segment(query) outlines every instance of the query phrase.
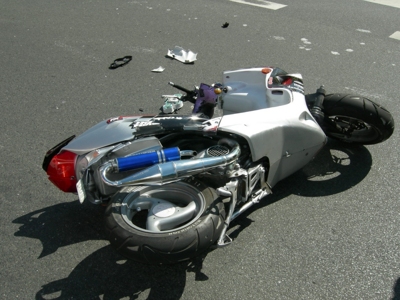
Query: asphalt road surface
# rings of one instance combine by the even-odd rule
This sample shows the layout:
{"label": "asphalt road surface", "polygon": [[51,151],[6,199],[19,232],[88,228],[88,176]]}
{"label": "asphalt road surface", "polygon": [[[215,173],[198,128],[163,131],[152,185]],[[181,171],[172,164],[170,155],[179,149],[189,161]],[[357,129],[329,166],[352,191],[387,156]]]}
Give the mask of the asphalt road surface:
{"label": "asphalt road surface", "polygon": [[[71,135],[80,133],[103,119],[126,114],[156,114],[161,104],[161,95],[176,92],[166,83],[170,81],[189,87],[203,82],[210,83],[221,81],[221,71],[254,66],[279,66],[287,71],[303,73],[307,92],[313,92],[323,83],[328,91],[357,93],[377,101],[391,111],[396,122],[399,118],[400,70],[400,9],[399,1],[329,0],[283,0],[278,3],[252,0],[243,1],[215,0],[191,1],[121,0],[57,0],[0,0],[0,111],[2,128],[0,132],[0,299],[393,299],[400,299],[400,272],[399,135],[397,129],[390,140],[376,146],[358,147],[331,142],[310,165],[274,187],[274,194],[234,222],[229,232],[234,241],[229,247],[213,251],[195,260],[172,266],[148,266],[127,261],[115,253],[104,237],[102,220],[103,208],[89,204],[80,205],[76,195],[64,194],[52,185],[40,167],[46,150]],[[166,58],[167,50],[176,45],[198,53],[196,62],[191,66]],[[114,59],[132,54],[132,62],[115,70],[107,69]],[[160,66],[166,69],[161,73],[150,72]],[[226,21],[230,27],[221,28]]]}

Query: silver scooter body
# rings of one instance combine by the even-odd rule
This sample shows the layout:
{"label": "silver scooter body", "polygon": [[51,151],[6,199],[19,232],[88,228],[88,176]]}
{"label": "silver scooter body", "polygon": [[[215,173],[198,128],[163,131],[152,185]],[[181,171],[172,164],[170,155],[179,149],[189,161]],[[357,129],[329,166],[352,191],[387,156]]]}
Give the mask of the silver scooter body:
{"label": "silver scooter body", "polygon": [[[277,182],[298,170],[311,161],[326,142],[326,136],[309,112],[304,97],[301,74],[292,75],[296,80],[291,85],[276,84],[272,83],[273,69],[263,68],[250,68],[223,72],[223,84],[226,90],[220,96],[218,104],[224,116],[206,122],[194,123],[190,126],[182,125],[183,130],[202,130],[211,124],[218,124],[217,131],[241,136],[246,139],[250,148],[252,161],[255,162],[265,158],[269,161],[269,167],[267,181],[269,187],[274,186]],[[135,136],[141,129],[163,127],[162,122],[167,122],[169,118],[174,119],[173,115],[169,117],[143,117],[133,116],[112,118],[99,123],[76,138],[63,148],[82,156],[92,151],[118,143],[125,143],[129,141],[134,146],[138,141],[134,140]],[[122,185],[134,185],[143,182],[143,178],[136,178],[127,180]],[[177,169],[177,162],[171,162],[169,168]],[[103,178],[103,183],[98,184],[115,186]],[[184,174],[190,174],[193,170],[185,170]],[[201,170],[200,166],[195,166],[196,172]],[[181,165],[190,165],[182,161]],[[159,178],[157,177],[153,174],[149,177]]]}
{"label": "silver scooter body", "polygon": [[268,177],[268,183],[271,187],[281,180],[304,166],[311,161],[326,142],[326,136],[320,127],[311,115],[307,107],[302,89],[301,74],[292,75],[298,81],[290,86],[272,83],[271,76],[272,72],[264,74],[266,68],[251,68],[224,72],[223,85],[227,88],[227,92],[222,95],[219,104],[223,114],[218,130],[233,133],[245,137],[250,147],[253,161],[257,161],[263,158],[268,158],[270,165]]}
{"label": "silver scooter body", "polygon": [[[64,192],[77,192],[80,202],[89,201],[96,204],[109,203],[108,226],[112,243],[120,239],[123,243],[116,246],[134,257],[144,258],[147,254],[137,245],[148,247],[149,239],[142,240],[142,233],[155,234],[152,240],[154,249],[158,249],[160,233],[190,231],[193,236],[185,237],[190,246],[186,255],[191,256],[193,240],[204,233],[193,229],[198,224],[199,228],[208,227],[209,232],[218,232],[208,243],[220,248],[228,245],[233,241],[227,234],[228,227],[234,219],[272,193],[272,187],[281,180],[299,170],[312,160],[327,141],[327,137],[315,118],[323,116],[318,110],[319,95],[314,99],[305,96],[301,74],[289,74],[278,68],[251,68],[223,72],[223,83],[212,86],[203,84],[193,92],[172,83],[171,85],[185,92],[186,96],[173,96],[170,107],[178,100],[194,102],[193,114],[189,115],[168,114],[153,116],[122,116],[103,121],[77,137],[70,137],[47,152],[42,166],[52,182]],[[197,223],[202,215],[206,199],[202,191],[193,185],[193,196],[188,195],[189,189],[179,187],[189,185],[189,180],[207,188],[209,208],[203,212],[210,215],[218,214],[218,218],[203,223]],[[143,210],[147,211],[146,225],[132,224],[132,217]],[[163,251],[171,251],[181,236],[169,240]],[[212,118],[216,102],[220,111],[218,117]],[[140,243],[125,244],[127,233],[130,240],[137,239]],[[394,123],[389,113],[385,120],[389,125]],[[219,203],[220,209],[214,209],[215,198]],[[313,117],[307,105],[312,105]],[[385,124],[389,137],[391,132]],[[139,193],[142,189],[146,190],[144,194]],[[162,228],[158,226],[162,218]],[[132,227],[131,232],[124,227]],[[214,225],[218,223],[218,231]]]}

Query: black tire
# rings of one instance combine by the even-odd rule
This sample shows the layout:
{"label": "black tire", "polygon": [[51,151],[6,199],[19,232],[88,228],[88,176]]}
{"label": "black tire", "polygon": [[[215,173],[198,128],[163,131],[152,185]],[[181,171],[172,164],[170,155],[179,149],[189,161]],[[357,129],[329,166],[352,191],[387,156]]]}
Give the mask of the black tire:
{"label": "black tire", "polygon": [[207,250],[219,237],[223,227],[225,216],[225,211],[223,202],[216,194],[215,190],[196,180],[192,179],[161,186],[142,186],[125,188],[115,196],[107,208],[105,213],[106,231],[111,244],[122,255],[128,259],[151,264],[171,264],[189,259]]}
{"label": "black tire", "polygon": [[394,130],[394,121],[392,115],[385,108],[370,100],[361,96],[346,94],[331,94],[325,96],[323,104],[323,110],[325,117],[329,117],[330,121],[344,129],[349,129],[348,133],[341,133],[335,130],[324,129],[327,136],[347,142],[366,145],[371,144],[376,144],[384,141],[390,137]]}

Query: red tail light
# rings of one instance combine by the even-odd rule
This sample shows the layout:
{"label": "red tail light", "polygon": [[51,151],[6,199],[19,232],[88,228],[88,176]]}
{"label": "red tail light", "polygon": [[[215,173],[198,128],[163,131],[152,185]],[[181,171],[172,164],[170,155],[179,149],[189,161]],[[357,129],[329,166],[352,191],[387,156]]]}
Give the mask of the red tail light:
{"label": "red tail light", "polygon": [[284,85],[288,85],[292,84],[293,81],[292,78],[288,77],[290,78],[285,79],[282,83]]}
{"label": "red tail light", "polygon": [[63,151],[52,158],[49,165],[47,169],[47,173],[49,180],[61,190],[65,192],[69,192],[72,193],[77,192],[76,187],[77,180],[75,174],[75,165],[77,154],[67,151]]}

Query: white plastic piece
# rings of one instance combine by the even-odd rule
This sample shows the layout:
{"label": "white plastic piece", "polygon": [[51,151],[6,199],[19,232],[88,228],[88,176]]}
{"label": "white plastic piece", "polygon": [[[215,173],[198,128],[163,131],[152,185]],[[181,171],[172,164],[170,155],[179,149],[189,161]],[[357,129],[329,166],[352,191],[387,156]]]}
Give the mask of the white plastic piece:
{"label": "white plastic piece", "polygon": [[160,73],[164,71],[166,69],[161,66],[160,66],[157,68],[152,70],[152,72],[155,72]]}
{"label": "white plastic piece", "polygon": [[173,95],[164,95],[161,97],[165,99],[164,105],[162,107],[162,112],[168,114],[174,113],[183,107],[183,101],[180,100],[181,94],[177,94]]}
{"label": "white plastic piece", "polygon": [[175,46],[175,48],[171,50],[172,49],[168,49],[168,51],[167,56],[175,59],[183,63],[190,63],[194,62],[197,58],[197,53],[195,53],[190,50],[187,51],[181,47],[177,46]]}

